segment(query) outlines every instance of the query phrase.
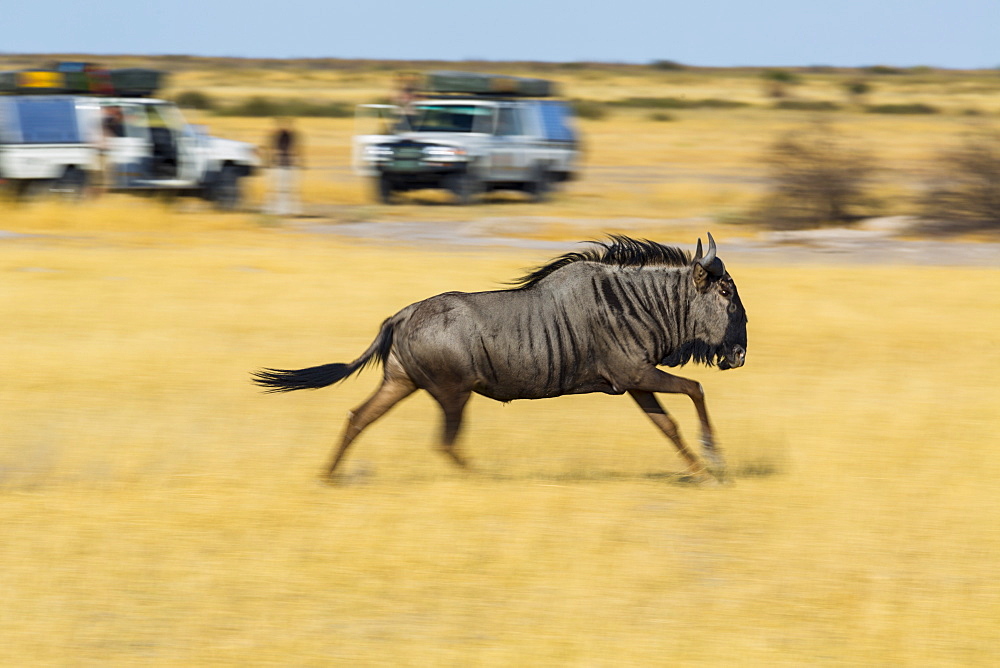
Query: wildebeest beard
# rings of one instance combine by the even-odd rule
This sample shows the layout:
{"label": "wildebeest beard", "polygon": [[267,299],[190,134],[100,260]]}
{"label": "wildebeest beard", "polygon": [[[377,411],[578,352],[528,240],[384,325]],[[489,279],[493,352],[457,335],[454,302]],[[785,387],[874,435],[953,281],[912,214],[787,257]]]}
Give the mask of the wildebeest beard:
{"label": "wildebeest beard", "polygon": [[708,366],[714,366],[718,365],[721,370],[730,368],[726,358],[724,345],[712,345],[702,340],[695,339],[684,343],[661,361],[661,365],[672,367],[682,366],[692,360],[698,363],[702,363]]}

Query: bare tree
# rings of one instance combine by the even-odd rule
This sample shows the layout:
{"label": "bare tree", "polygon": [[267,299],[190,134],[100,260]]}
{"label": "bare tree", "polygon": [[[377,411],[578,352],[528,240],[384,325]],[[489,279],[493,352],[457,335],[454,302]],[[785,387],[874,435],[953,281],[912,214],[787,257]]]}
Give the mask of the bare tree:
{"label": "bare tree", "polygon": [[940,154],[936,163],[933,177],[921,201],[921,212],[923,217],[932,220],[995,228],[1000,228],[1000,131],[993,129],[982,129],[968,134],[958,146],[944,151]]}
{"label": "bare tree", "polygon": [[770,183],[770,191],[765,199],[761,213],[770,224],[779,227],[812,227],[827,224],[840,224],[860,219],[874,202],[867,193],[876,168],[875,162],[870,153],[854,146],[829,124],[820,121],[790,131],[778,137],[770,146],[764,156]]}

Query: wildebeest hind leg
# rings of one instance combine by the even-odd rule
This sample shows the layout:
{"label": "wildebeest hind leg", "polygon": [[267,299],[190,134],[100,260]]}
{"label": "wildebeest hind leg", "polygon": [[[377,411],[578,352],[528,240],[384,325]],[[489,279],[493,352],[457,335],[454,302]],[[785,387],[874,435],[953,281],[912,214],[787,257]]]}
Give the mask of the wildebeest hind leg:
{"label": "wildebeest hind leg", "polygon": [[707,477],[707,472],[705,466],[699,459],[686,445],[681,437],[675,422],[661,405],[653,393],[642,390],[629,390],[629,394],[652,421],[673,443],[681,455],[688,463],[686,474],[700,478]]}
{"label": "wildebeest hind leg", "polygon": [[442,408],[444,415],[444,420],[442,436],[440,446],[441,451],[448,456],[460,467],[467,468],[468,464],[456,449],[456,441],[461,428],[464,409],[471,395],[470,391],[446,391],[436,390],[430,392]]}
{"label": "wildebeest hind leg", "polygon": [[334,454],[326,472],[327,479],[332,481],[337,467],[350,445],[364,429],[387,412],[394,405],[414,392],[417,388],[411,379],[404,373],[386,376],[382,384],[370,398],[349,414],[347,424],[339,447]]}

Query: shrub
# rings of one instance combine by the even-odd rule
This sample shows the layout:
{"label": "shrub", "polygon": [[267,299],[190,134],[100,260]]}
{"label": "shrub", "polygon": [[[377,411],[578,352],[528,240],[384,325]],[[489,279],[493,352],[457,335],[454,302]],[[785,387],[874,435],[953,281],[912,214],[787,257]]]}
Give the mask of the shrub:
{"label": "shrub", "polygon": [[685,65],[671,60],[656,60],[651,63],[651,67],[654,69],[666,71],[681,71],[687,69]]}
{"label": "shrub", "polygon": [[705,99],[692,99],[669,97],[660,98],[650,97],[631,97],[609,103],[615,106],[646,109],[685,109],[708,108],[721,108],[719,109],[746,107],[748,103],[738,101],[709,98]]}
{"label": "shrub", "polygon": [[579,118],[589,120],[604,120],[608,115],[608,110],[606,105],[602,103],[590,100],[584,100],[578,99],[571,102],[575,115]]}
{"label": "shrub", "polygon": [[939,113],[939,110],[933,106],[921,103],[899,103],[893,104],[871,105],[865,108],[868,113],[895,114],[934,114]]}
{"label": "shrub", "polygon": [[937,158],[933,178],[920,203],[921,214],[927,218],[944,221],[984,224],[993,227],[1000,227],[1000,132],[985,130],[968,135],[958,147],[943,151]]}
{"label": "shrub", "polygon": [[872,203],[865,193],[875,170],[874,160],[867,152],[850,146],[834,129],[824,123],[816,123],[804,128],[791,131],[777,138],[767,150],[763,161],[768,170],[770,189],[760,213],[772,224],[779,227],[813,227],[825,224],[838,224],[859,219],[863,210]]}
{"label": "shrub", "polygon": [[868,82],[858,79],[844,82],[843,86],[845,91],[852,102],[858,103],[862,103],[864,99],[872,91],[872,87]]}
{"label": "shrub", "polygon": [[649,115],[649,120],[657,122],[671,122],[676,120],[676,118],[670,114],[663,112],[654,112]]}
{"label": "shrub", "polygon": [[345,118],[353,116],[354,110],[352,105],[346,103],[333,101],[319,103],[315,103],[299,100],[291,100],[286,103],[287,111],[282,115],[306,117]]}
{"label": "shrub", "polygon": [[192,90],[180,92],[176,97],[175,101],[178,106],[184,108],[202,110],[212,110],[215,106],[215,102],[211,96],[201,91]]}
{"label": "shrub", "polygon": [[276,116],[280,115],[277,104],[268,98],[259,96],[254,96],[234,105],[218,109],[217,113],[224,116],[265,117]]}
{"label": "shrub", "polygon": [[782,100],[774,104],[774,108],[786,110],[813,111],[836,111],[841,108],[839,105],[830,101],[816,100]]}
{"label": "shrub", "polygon": [[323,102],[319,103],[296,99],[275,100],[270,98],[255,96],[234,105],[216,110],[218,114],[226,116],[259,117],[275,117],[279,116],[302,117],[319,117],[340,118],[353,116],[353,109],[350,104],[339,102]]}
{"label": "shrub", "polygon": [[863,68],[863,71],[873,75],[901,75],[907,72],[903,69],[896,67],[881,65],[876,65]]}
{"label": "shrub", "polygon": [[779,99],[787,96],[789,87],[800,84],[801,80],[797,74],[786,70],[776,69],[770,69],[761,73],[761,77],[765,81],[766,91],[769,96]]}

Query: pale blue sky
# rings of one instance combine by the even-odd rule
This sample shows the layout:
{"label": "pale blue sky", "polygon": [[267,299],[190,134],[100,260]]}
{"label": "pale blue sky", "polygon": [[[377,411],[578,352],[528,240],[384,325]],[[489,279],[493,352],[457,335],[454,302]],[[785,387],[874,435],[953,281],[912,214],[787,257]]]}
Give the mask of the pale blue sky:
{"label": "pale blue sky", "polygon": [[807,66],[924,65],[949,68],[992,68],[1000,66],[1000,0],[841,0],[837,2],[774,0],[738,1],[605,0],[597,3],[533,0],[477,0],[465,3],[455,0],[285,0],[281,2],[242,0],[66,1],[0,0],[0,53],[169,54],[252,57],[323,57],[389,59],[593,61],[643,63],[666,59],[699,66]]}

